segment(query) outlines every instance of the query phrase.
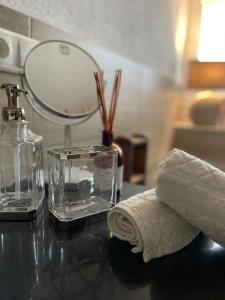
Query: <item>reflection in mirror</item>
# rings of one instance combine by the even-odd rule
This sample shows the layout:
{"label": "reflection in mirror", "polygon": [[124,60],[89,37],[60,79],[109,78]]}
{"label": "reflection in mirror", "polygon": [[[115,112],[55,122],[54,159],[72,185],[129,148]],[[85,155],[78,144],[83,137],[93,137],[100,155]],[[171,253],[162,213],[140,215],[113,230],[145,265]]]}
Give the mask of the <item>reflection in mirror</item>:
{"label": "reflection in mirror", "polygon": [[86,116],[96,110],[98,106],[93,75],[94,71],[99,71],[99,67],[93,58],[89,54],[79,47],[68,42],[60,41],[49,41],[38,44],[30,51],[25,62],[25,77],[28,85],[39,105],[52,114],[64,118],[69,118],[74,119]]}

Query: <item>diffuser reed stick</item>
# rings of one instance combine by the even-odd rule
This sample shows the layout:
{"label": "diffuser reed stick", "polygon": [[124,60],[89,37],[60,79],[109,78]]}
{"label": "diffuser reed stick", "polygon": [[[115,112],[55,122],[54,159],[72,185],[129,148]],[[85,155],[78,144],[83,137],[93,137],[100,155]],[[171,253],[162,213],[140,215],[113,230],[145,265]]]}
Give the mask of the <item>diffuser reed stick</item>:
{"label": "diffuser reed stick", "polygon": [[112,148],[117,150],[118,154],[117,172],[116,177],[116,181],[117,197],[120,197],[120,195],[123,183],[123,160],[122,149],[117,144],[113,142],[113,127],[116,111],[117,106],[120,87],[122,73],[121,70],[116,70],[115,75],[112,93],[110,105],[109,113],[107,113],[105,96],[104,91],[104,76],[103,72],[95,72],[94,75],[96,82],[97,94],[99,105],[100,112],[104,130],[103,129],[102,142],[104,146],[112,147]]}
{"label": "diffuser reed stick", "polygon": [[110,133],[114,132],[113,131],[113,127],[116,111],[119,93],[122,74],[122,70],[116,70],[115,75],[112,94],[111,98],[109,114],[107,114],[106,103],[104,91],[104,76],[103,72],[95,72],[94,75],[96,82],[97,94],[100,112],[103,125],[104,129]]}
{"label": "diffuser reed stick", "polygon": [[121,70],[117,70],[115,74],[114,84],[111,101],[109,117],[109,131],[111,132],[113,131],[113,127],[115,116],[117,105],[119,93],[120,86],[121,80]]}

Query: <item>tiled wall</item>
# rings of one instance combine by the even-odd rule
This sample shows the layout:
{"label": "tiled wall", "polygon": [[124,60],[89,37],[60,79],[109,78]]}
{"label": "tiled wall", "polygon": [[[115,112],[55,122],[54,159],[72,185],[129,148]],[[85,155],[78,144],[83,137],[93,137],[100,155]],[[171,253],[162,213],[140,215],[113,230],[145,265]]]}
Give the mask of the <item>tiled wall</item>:
{"label": "tiled wall", "polygon": [[[173,82],[173,73],[169,77],[166,71],[163,75],[162,70],[154,68],[150,68],[123,56],[95,45],[83,39],[78,44],[92,54],[104,71],[108,81],[108,93],[111,92],[111,84],[115,68],[121,68],[123,71],[123,79],[116,123],[116,133],[120,135],[141,132],[150,138],[150,146],[147,169],[148,171],[148,178],[147,182],[150,186],[154,181],[158,163],[164,156],[170,143],[171,129],[171,115],[173,111],[174,99],[174,95],[172,90]],[[62,39],[77,43],[77,38],[73,35],[50,26],[42,22],[13,11],[7,8],[0,6],[0,27],[2,27],[32,37],[41,41],[49,39]],[[33,130],[44,137],[45,149],[52,146],[63,144],[63,127],[44,120],[31,110],[23,98],[23,104],[26,108],[27,112],[27,119],[32,120]],[[72,133],[74,143],[87,143],[100,141],[101,124],[98,113],[87,122],[78,126],[73,126]],[[16,82],[20,79],[16,76],[0,73],[0,82],[5,81]],[[173,68],[174,58],[171,55],[171,72]],[[1,91],[1,98],[5,99]]]}

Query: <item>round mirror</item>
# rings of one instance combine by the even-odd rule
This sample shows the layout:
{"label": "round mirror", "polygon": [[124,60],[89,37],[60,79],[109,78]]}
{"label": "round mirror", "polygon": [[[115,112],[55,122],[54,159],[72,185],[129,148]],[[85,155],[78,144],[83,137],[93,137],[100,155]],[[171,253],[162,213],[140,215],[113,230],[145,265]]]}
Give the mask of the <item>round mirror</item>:
{"label": "round mirror", "polygon": [[37,112],[47,119],[56,123],[66,125],[78,123],[91,116],[98,108],[98,104],[96,92],[96,87],[93,73],[101,70],[96,62],[86,51],[75,45],[64,41],[53,40],[40,43],[31,50],[26,58],[24,69],[25,71],[24,85],[31,91],[33,96],[28,97],[29,102]]}

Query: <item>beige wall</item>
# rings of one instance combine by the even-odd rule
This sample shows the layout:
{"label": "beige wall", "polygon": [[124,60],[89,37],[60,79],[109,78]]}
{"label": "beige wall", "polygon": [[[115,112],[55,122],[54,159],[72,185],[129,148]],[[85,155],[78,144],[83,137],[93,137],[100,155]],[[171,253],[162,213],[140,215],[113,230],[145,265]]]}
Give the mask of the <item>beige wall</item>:
{"label": "beige wall", "polygon": [[[108,93],[111,89],[112,77],[115,69],[120,67],[123,71],[123,79],[117,118],[116,134],[127,134],[135,132],[141,132],[151,137],[148,164],[148,184],[151,185],[154,180],[158,162],[162,159],[166,152],[170,141],[171,129],[171,115],[174,105],[173,83],[176,71],[177,54],[175,47],[175,37],[177,20],[181,3],[185,2],[188,6],[188,0],[115,0],[111,1],[101,0],[67,0],[63,1],[57,0],[0,0],[0,4],[10,7],[68,32],[67,35],[53,28],[43,34],[42,22],[32,20],[29,32],[34,38],[42,39],[60,37],[65,37],[82,46],[92,54],[105,71],[108,82]],[[62,144],[63,138],[63,128],[42,120],[34,113],[32,117],[34,131],[44,136],[46,147]],[[74,143],[86,143],[99,140],[101,127],[99,116],[95,115],[91,120],[82,125],[73,128]]]}

